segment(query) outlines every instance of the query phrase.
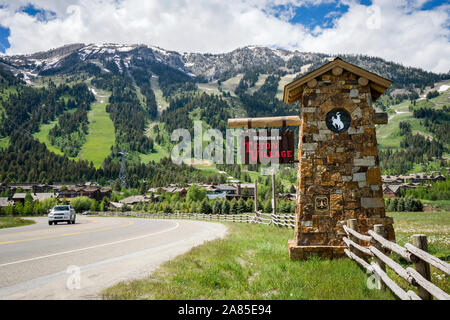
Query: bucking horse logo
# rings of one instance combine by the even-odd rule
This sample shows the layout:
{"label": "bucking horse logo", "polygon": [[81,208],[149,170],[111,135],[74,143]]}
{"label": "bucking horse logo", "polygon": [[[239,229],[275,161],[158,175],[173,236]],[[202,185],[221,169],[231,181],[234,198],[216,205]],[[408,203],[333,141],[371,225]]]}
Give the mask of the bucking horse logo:
{"label": "bucking horse logo", "polygon": [[344,128],[344,124],[341,119],[341,115],[340,112],[337,112],[335,116],[332,116],[332,125],[338,130],[342,130]]}

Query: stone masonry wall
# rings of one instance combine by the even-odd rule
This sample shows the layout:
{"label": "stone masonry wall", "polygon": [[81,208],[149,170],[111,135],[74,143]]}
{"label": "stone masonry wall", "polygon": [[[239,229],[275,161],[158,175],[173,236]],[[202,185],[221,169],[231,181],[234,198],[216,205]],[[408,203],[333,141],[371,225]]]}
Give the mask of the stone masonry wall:
{"label": "stone masonry wall", "polygon": [[[391,217],[385,217],[385,213],[375,127],[372,119],[374,114],[369,85],[363,86],[359,85],[357,75],[344,70],[340,76],[333,75],[331,71],[316,78],[318,84],[313,88],[303,87],[301,117],[303,121],[300,132],[299,151],[298,157],[299,161],[297,209],[297,220],[295,234],[296,245],[317,245],[340,246],[344,245],[342,238],[345,234],[342,226],[348,219],[357,218],[360,232],[365,233],[376,224],[386,225],[388,239],[395,240]],[[327,113],[336,108],[342,108],[348,111],[351,116],[350,126],[346,132],[335,133],[328,129],[325,120]],[[328,210],[317,210],[317,197],[328,201]]]}

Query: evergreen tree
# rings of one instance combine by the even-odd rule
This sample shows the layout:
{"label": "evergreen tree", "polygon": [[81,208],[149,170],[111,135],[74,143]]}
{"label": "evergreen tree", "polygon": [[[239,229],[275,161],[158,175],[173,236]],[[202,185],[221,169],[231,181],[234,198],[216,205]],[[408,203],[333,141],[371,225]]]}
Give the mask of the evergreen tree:
{"label": "evergreen tree", "polygon": [[224,200],[222,203],[222,207],[221,210],[222,214],[230,214],[230,204],[228,200]]}
{"label": "evergreen tree", "polygon": [[246,212],[246,203],[243,198],[240,198],[237,203],[237,207],[236,209],[238,214],[242,214],[242,213]]}
{"label": "evergreen tree", "polygon": [[221,202],[217,200],[213,202],[212,209],[212,213],[215,214],[220,214],[221,212]]}
{"label": "evergreen tree", "polygon": [[271,200],[267,200],[264,205],[263,210],[264,213],[272,213],[272,205]]}
{"label": "evergreen tree", "polygon": [[203,214],[210,214],[211,212],[211,208],[208,201],[205,198],[201,203],[200,208],[200,212]]}
{"label": "evergreen tree", "polygon": [[234,199],[233,199],[230,204],[230,210],[229,208],[230,214],[237,214],[238,212],[238,205],[236,200]]}

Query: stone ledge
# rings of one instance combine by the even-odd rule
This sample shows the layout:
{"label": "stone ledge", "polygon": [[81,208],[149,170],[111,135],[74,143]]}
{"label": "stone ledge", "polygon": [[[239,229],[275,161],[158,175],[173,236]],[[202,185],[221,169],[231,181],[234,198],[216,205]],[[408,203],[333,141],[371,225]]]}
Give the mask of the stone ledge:
{"label": "stone ledge", "polygon": [[311,245],[307,246],[303,245],[304,246],[297,245],[295,240],[289,240],[288,243],[289,255],[291,260],[305,260],[312,256],[316,255],[322,258],[328,259],[332,259],[339,258],[345,256],[344,250],[347,246],[339,246]]}

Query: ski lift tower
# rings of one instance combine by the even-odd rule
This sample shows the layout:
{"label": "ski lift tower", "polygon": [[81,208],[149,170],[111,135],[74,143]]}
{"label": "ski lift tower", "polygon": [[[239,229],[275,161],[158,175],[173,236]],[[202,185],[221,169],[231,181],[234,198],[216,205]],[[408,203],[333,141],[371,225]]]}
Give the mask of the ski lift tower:
{"label": "ski lift tower", "polygon": [[121,166],[119,174],[119,182],[121,187],[123,187],[127,188],[128,186],[128,180],[126,168],[126,157],[128,154],[128,153],[124,151],[120,151],[119,153],[121,156]]}

